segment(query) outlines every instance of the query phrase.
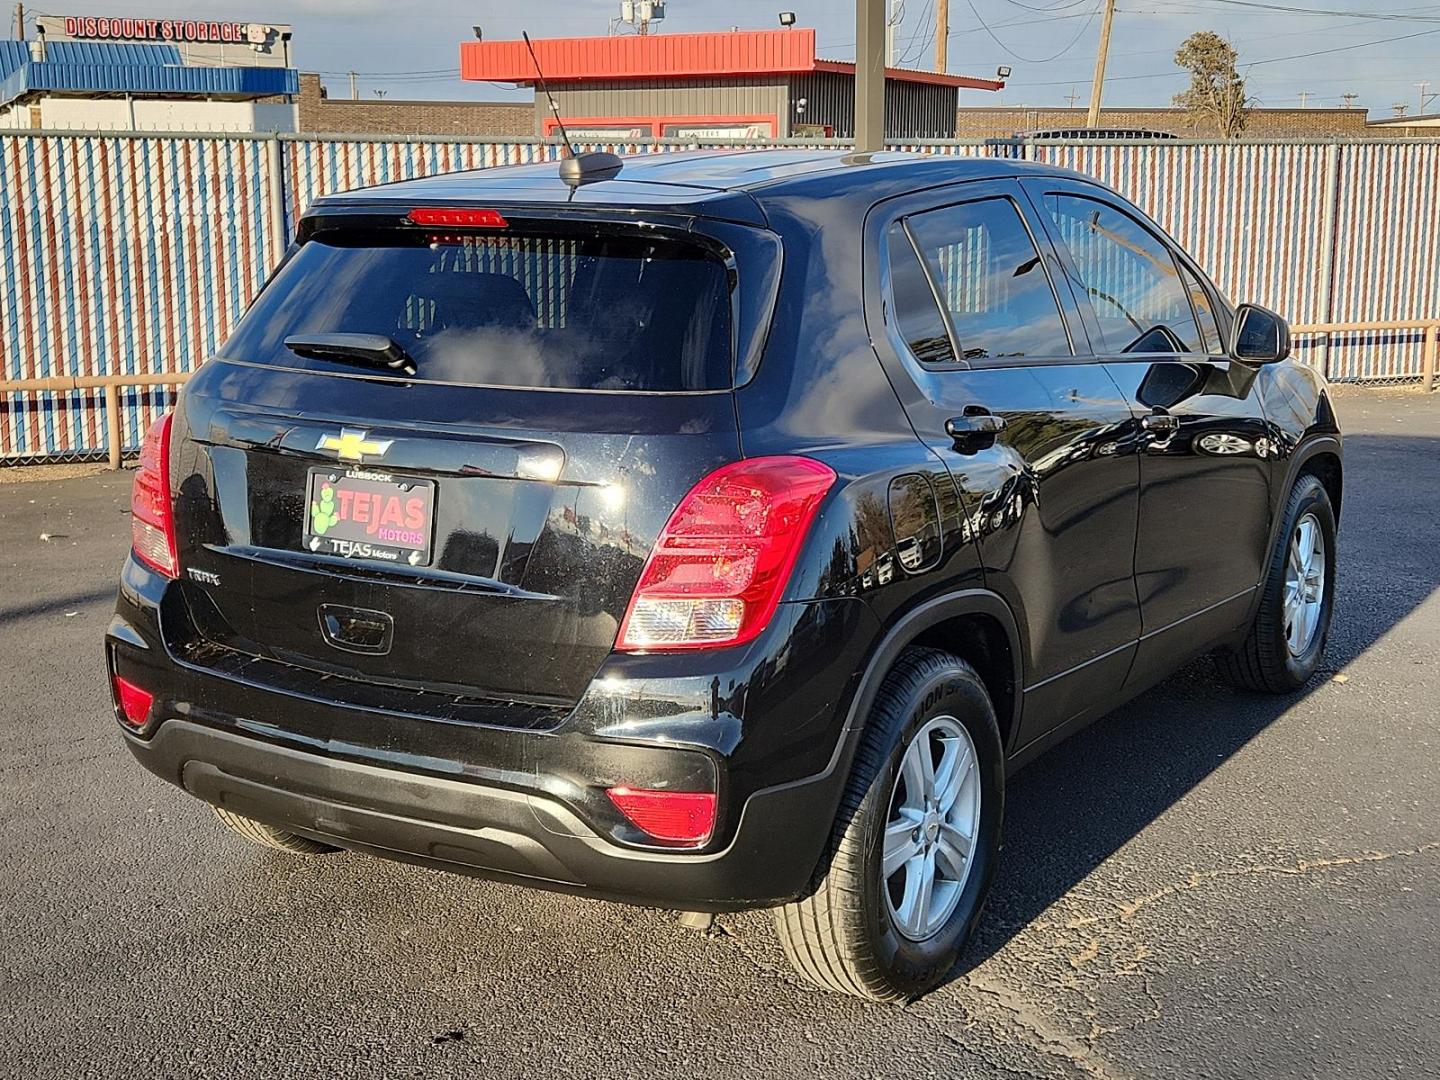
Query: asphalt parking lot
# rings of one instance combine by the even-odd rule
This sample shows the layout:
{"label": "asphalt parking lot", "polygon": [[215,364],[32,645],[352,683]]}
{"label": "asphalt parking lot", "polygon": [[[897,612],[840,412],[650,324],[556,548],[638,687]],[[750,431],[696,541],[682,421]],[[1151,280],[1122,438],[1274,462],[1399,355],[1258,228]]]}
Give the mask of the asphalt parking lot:
{"label": "asphalt parking lot", "polygon": [[1440,1070],[1440,480],[1440,394],[1346,390],[1337,395],[1348,439],[1338,607],[1327,670],[1299,697],[1278,700],[1235,693],[1198,663],[1043,758],[1012,783],[1003,864],[976,945],[949,985],[908,1008],[871,1006],[814,992],[791,977],[763,913],[726,918],[715,937],[685,931],[668,915],[449,876],[349,854],[302,860],[255,850],[224,831],[203,806],[139,769],[119,745],[103,680],[99,646],[129,534],[127,475],[0,479],[0,1076],[294,1077],[497,1076],[1158,1077],[1426,1077]]}

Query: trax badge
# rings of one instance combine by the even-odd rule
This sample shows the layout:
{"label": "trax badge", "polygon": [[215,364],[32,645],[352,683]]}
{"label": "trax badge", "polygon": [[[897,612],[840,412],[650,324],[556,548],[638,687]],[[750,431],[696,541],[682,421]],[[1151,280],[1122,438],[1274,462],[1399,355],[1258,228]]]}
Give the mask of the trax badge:
{"label": "trax badge", "polygon": [[365,454],[375,458],[382,457],[393,444],[393,440],[373,440],[368,438],[368,432],[361,429],[342,428],[340,435],[322,435],[316,446],[317,450],[334,450],[340,459],[359,462],[364,460]]}

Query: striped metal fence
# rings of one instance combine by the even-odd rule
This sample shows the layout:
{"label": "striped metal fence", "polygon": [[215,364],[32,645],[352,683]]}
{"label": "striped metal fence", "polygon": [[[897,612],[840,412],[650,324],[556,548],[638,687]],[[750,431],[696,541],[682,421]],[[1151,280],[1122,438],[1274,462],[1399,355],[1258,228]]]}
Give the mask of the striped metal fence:
{"label": "striped metal fence", "polygon": [[[133,451],[150,419],[171,402],[174,391],[157,380],[189,372],[224,339],[277,260],[303,208],[320,194],[436,173],[557,158],[557,145],[533,140],[479,142],[218,135],[43,134],[0,134],[0,462],[51,460],[103,455],[111,445]],[[1170,231],[1233,298],[1259,301],[1305,324],[1415,323],[1440,318],[1440,141],[1341,143],[1076,143],[1002,141],[895,144],[917,152],[1026,158],[1093,174],[1131,198]],[[1401,382],[1420,378],[1426,352],[1423,328],[1307,335],[1297,340],[1297,353],[1340,381]],[[623,153],[660,153],[702,146],[685,140],[648,140],[597,147]],[[104,386],[115,376],[143,376],[147,385]],[[41,378],[47,389],[16,389]],[[118,411],[105,408],[107,398],[118,396]]]}

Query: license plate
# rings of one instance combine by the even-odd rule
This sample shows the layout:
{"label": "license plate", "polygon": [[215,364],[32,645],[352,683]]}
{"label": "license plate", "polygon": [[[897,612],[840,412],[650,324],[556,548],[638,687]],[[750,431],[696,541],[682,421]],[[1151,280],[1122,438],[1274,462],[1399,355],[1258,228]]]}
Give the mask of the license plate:
{"label": "license plate", "polygon": [[303,544],[308,551],[347,558],[374,560],[413,566],[428,565],[431,558],[435,486],[434,481],[359,470],[312,468],[308,476]]}

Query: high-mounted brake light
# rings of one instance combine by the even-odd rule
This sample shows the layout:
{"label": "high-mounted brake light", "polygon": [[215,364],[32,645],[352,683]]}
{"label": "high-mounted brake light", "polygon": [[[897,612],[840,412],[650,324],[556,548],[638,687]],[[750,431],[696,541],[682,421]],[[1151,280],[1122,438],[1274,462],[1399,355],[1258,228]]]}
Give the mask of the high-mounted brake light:
{"label": "high-mounted brake light", "polygon": [[118,675],[114,675],[112,679],[115,698],[120,716],[127,726],[136,729],[143,728],[148,719],[153,701],[153,694]]}
{"label": "high-mounted brake light", "polygon": [[508,228],[508,222],[498,211],[491,209],[449,208],[426,207],[412,209],[407,216],[412,225],[481,228]]}
{"label": "high-mounted brake light", "polygon": [[610,799],[629,821],[649,836],[668,843],[698,845],[709,839],[714,827],[717,798],[713,792],[678,792],[617,786],[606,790]]}
{"label": "high-mounted brake light", "polygon": [[814,516],[837,475],[824,463],[803,457],[778,456],[748,459],[719,468],[701,480],[680,502],[654,544],[620,628],[617,648],[624,650],[656,650],[729,646],[750,641],[764,629],[775,611]]}
{"label": "high-mounted brake light", "polygon": [[159,573],[172,579],[178,576],[174,521],[169,482],[169,457],[172,413],[166,413],[151,425],[143,441],[138,468],[133,481],[131,509],[132,525],[132,545],[136,557]]}

